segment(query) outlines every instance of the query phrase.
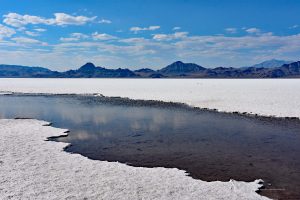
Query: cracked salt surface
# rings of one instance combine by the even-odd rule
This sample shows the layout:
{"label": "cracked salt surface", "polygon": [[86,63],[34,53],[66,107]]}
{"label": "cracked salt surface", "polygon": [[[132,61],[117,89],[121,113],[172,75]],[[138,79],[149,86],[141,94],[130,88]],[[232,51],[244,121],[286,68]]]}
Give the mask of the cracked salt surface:
{"label": "cracked salt surface", "polygon": [[5,79],[0,79],[0,92],[40,93],[69,94],[91,94],[96,93],[111,97],[125,97],[133,99],[170,101],[174,102],[185,103],[192,106],[203,108],[215,109],[226,112],[246,112],[265,116],[292,117],[300,118],[300,79],[154,79],[60,79]]}
{"label": "cracked salt surface", "polygon": [[131,167],[121,163],[91,160],[78,154],[69,154],[62,149],[69,144],[50,141],[46,141],[46,138],[56,136],[66,135],[65,130],[56,128],[49,126],[44,126],[50,123],[31,119],[0,119],[0,126],[0,199],[102,199],[197,199],[269,199],[256,193],[261,186],[259,179],[250,183],[232,180],[228,182],[219,182],[221,181],[207,182],[193,179],[187,175],[184,171],[176,169]]}

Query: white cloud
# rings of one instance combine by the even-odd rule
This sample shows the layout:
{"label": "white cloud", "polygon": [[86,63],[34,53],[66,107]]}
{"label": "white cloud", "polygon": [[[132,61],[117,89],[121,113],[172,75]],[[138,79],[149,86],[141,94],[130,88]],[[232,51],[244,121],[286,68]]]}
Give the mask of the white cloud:
{"label": "white cloud", "polygon": [[47,30],[42,28],[41,28],[38,28],[34,29],[35,31],[40,32],[45,32]]}
{"label": "white cloud", "polygon": [[73,16],[63,13],[55,13],[55,24],[60,25],[82,25],[95,20],[96,18],[96,16],[92,17],[80,16]]}
{"label": "white cloud", "polygon": [[181,29],[181,27],[173,27],[172,31],[173,30],[176,31]]}
{"label": "white cloud", "polygon": [[154,34],[153,37],[153,39],[158,40],[169,40],[172,38],[170,36],[172,35],[164,34]]}
{"label": "white cloud", "polygon": [[76,38],[71,38],[73,37],[66,38],[62,37],[61,36],[60,41],[65,42],[70,42],[77,41],[80,39]]}
{"label": "white cloud", "polygon": [[44,18],[39,16],[25,15],[21,15],[17,13],[9,13],[5,15],[3,15],[4,19],[3,22],[8,25],[15,27],[21,27],[25,26],[29,24],[35,24],[56,25],[61,26],[66,25],[83,25],[96,19],[96,16],[92,17],[80,16],[74,16],[63,13],[54,13],[55,18]]}
{"label": "white cloud", "polygon": [[153,35],[153,39],[159,41],[171,41],[169,40],[179,39],[187,37],[188,33],[189,32],[176,32],[173,34],[155,34]]}
{"label": "white cloud", "polygon": [[35,39],[24,37],[17,37],[10,39],[20,44],[28,44],[37,45],[41,45],[45,46],[48,44],[44,42],[42,42],[40,41]]}
{"label": "white cloud", "polygon": [[156,30],[160,28],[160,26],[150,26],[148,27],[131,27],[130,30],[131,31],[135,33],[137,33],[141,31],[152,31]]}
{"label": "white cloud", "polygon": [[259,33],[260,35],[265,36],[272,36],[273,34],[273,32],[267,32],[265,33]]}
{"label": "white cloud", "polygon": [[245,32],[252,34],[257,34],[261,33],[261,30],[257,28],[250,28],[245,30],[247,31]]}
{"label": "white cloud", "polygon": [[150,26],[149,25],[148,30],[156,30],[160,28],[160,26]]}
{"label": "white cloud", "polygon": [[25,32],[27,35],[35,37],[35,36],[39,36],[39,33],[30,31],[25,31]]}
{"label": "white cloud", "polygon": [[71,36],[76,38],[80,38],[84,39],[89,38],[89,36],[85,34],[81,33],[72,33]]}
{"label": "white cloud", "polygon": [[237,28],[226,28],[225,31],[232,34],[237,33]]}
{"label": "white cloud", "polygon": [[0,24],[0,39],[6,37],[10,37],[16,33],[14,29],[4,26],[5,25]]}
{"label": "white cloud", "polygon": [[104,24],[111,24],[113,22],[111,20],[103,19],[102,19],[97,23]]}
{"label": "white cloud", "polygon": [[104,33],[102,33],[94,32],[92,35],[93,39],[96,40],[110,40],[117,39],[117,37]]}
{"label": "white cloud", "polygon": [[48,24],[51,22],[46,19],[36,16],[25,15],[21,15],[16,13],[8,13],[7,15],[3,15],[4,19],[3,22],[8,25],[16,27],[21,27],[28,24]]}
{"label": "white cloud", "polygon": [[128,38],[119,40],[120,42],[129,43],[143,43],[147,41],[148,41],[148,40],[142,37],[138,37],[134,38]]}
{"label": "white cloud", "polygon": [[26,28],[24,27],[16,27],[17,31],[18,31],[22,32],[26,30]]}
{"label": "white cloud", "polygon": [[85,39],[89,38],[89,36],[85,34],[81,33],[72,33],[71,32],[70,37],[66,38],[62,37],[61,36],[60,41],[65,42],[79,41],[81,39]]}

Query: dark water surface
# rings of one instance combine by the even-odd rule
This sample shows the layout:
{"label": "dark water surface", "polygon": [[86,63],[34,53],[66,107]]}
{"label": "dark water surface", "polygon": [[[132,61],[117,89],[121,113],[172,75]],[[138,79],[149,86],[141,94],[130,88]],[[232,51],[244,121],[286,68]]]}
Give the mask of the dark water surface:
{"label": "dark water surface", "polygon": [[266,188],[261,191],[262,194],[273,198],[292,199],[300,199],[300,123],[296,120],[290,120],[253,117],[197,110],[183,106],[150,102],[144,102],[115,99],[66,95],[52,96],[26,96],[10,95],[6,96],[0,95],[0,118],[7,118],[23,117],[35,118],[52,122],[55,127],[70,129],[69,136],[55,139],[57,141],[67,142],[73,144],[65,151],[79,153],[92,159],[113,161],[117,161],[134,166],[153,167],[174,167],[185,170],[195,178],[208,181],[220,180],[225,181],[232,179],[246,181],[252,181],[260,178],[265,181]]}

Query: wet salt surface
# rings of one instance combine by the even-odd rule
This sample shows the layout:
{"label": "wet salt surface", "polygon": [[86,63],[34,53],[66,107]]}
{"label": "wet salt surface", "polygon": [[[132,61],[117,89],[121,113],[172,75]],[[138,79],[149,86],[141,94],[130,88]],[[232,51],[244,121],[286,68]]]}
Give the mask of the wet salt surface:
{"label": "wet salt surface", "polygon": [[73,79],[65,78],[0,78],[0,93],[18,92],[23,93],[35,93],[68,94],[90,94],[97,93],[109,97],[120,97],[141,100],[159,100],[167,102],[175,102],[184,103],[194,107],[214,109],[226,112],[244,112],[256,114],[264,116],[291,117],[300,118],[300,83],[300,79],[154,79],[142,79],[99,78],[79,78]]}
{"label": "wet salt surface", "polygon": [[124,101],[104,98],[72,96],[10,96],[0,96],[0,110],[1,118],[28,117],[51,121],[55,127],[66,128],[70,130],[69,136],[54,139],[58,141],[68,142],[72,144],[66,151],[78,153],[93,159],[123,162],[133,166],[154,167],[174,167],[186,170],[194,178],[210,181],[218,180],[227,181],[231,179],[246,181],[251,181],[262,178],[266,183],[266,190],[262,190],[261,194],[276,198],[300,198],[300,163],[299,159],[300,151],[300,125],[298,121],[278,119],[258,118],[237,115],[195,110],[180,106],[166,104]]}

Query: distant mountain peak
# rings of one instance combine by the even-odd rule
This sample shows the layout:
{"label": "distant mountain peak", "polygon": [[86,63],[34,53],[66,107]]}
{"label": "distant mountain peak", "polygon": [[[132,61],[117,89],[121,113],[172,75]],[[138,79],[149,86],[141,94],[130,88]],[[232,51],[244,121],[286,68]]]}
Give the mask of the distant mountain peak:
{"label": "distant mountain peak", "polygon": [[204,70],[207,69],[203,67],[193,63],[184,63],[181,61],[177,61],[173,63],[158,71],[161,73],[168,73],[177,74],[192,73],[199,72]]}
{"label": "distant mountain peak", "polygon": [[78,69],[81,70],[89,70],[97,68],[96,67],[93,63],[89,62],[85,64]]}
{"label": "distant mountain peak", "polygon": [[181,61],[174,61],[176,62],[172,63],[173,64],[185,64]]}

